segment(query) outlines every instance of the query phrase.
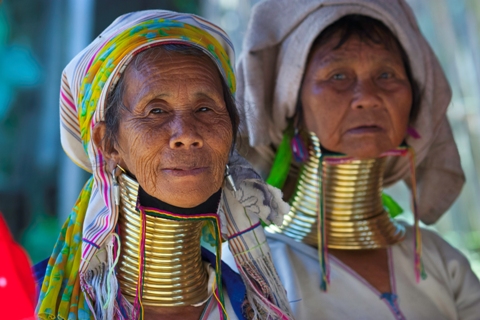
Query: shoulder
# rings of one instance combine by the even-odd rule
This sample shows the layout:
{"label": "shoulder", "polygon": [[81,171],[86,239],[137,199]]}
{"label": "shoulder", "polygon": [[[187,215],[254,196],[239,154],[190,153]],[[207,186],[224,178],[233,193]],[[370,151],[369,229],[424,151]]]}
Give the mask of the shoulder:
{"label": "shoulder", "polygon": [[[421,234],[422,248],[422,254],[425,258],[429,258],[441,259],[445,262],[452,261],[457,261],[463,264],[469,265],[468,259],[456,248],[449,243],[444,239],[434,230],[429,228],[425,228],[421,227],[420,230]],[[404,244],[408,245],[414,241],[415,230],[413,226],[409,224],[402,222],[406,230],[406,236],[403,242]]]}
{"label": "shoulder", "polygon": [[[456,248],[443,239],[436,231],[429,229],[421,228],[422,244],[422,261],[427,275],[427,279],[431,277],[437,281],[441,281],[447,285],[455,296],[463,292],[477,293],[474,294],[476,301],[480,301],[480,283],[477,277],[473,271],[467,258]],[[396,252],[400,255],[413,257],[413,252],[414,230],[413,226],[405,224],[406,232],[406,239],[398,246],[404,253]]]}
{"label": "shoulder", "polygon": [[[434,282],[443,282],[454,300],[459,319],[478,319],[478,315],[480,311],[480,281],[473,271],[468,260],[459,250],[455,248],[446,241],[436,232],[432,230],[421,228],[422,242],[422,258],[427,274],[427,281]],[[413,247],[405,241],[413,241],[414,227],[406,225],[407,237],[404,242],[403,247]]]}

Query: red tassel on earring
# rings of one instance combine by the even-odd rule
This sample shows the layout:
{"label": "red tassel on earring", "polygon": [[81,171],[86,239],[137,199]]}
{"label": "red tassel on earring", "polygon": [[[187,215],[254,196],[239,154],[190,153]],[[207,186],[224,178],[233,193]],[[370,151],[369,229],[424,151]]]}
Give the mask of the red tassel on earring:
{"label": "red tassel on earring", "polygon": [[317,200],[317,212],[318,218],[317,222],[318,246],[318,253],[320,266],[321,270],[320,289],[325,292],[328,290],[328,286],[330,281],[330,274],[328,258],[328,252],[326,231],[325,222],[325,210],[324,203],[325,190],[323,181],[325,180],[323,169],[323,157],[321,154],[319,161],[318,171],[319,181],[319,196]]}
{"label": "red tassel on earring", "polygon": [[415,163],[415,154],[413,148],[408,147],[408,151],[410,164],[412,187],[412,205],[414,216],[414,227],[415,231],[414,246],[414,261],[416,282],[419,283],[420,279],[426,279],[427,276],[421,259],[422,251],[422,247],[421,232],[419,224],[419,216],[417,204],[417,191],[416,186]]}
{"label": "red tassel on earring", "polygon": [[140,229],[141,239],[139,245],[138,251],[139,255],[138,254],[139,261],[138,278],[138,282],[137,284],[135,301],[133,310],[132,319],[137,319],[141,320],[144,319],[144,310],[142,300],[143,290],[144,272],[145,254],[146,232],[146,215],[142,208],[140,211]]}

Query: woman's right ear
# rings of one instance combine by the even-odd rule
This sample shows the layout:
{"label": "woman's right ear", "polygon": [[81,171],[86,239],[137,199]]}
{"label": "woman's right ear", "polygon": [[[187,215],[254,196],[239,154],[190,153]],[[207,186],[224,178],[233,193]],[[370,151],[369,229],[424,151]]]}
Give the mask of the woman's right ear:
{"label": "woman's right ear", "polygon": [[102,122],[97,123],[93,129],[92,136],[93,142],[95,146],[99,149],[110,167],[114,168],[116,164],[120,163],[120,156],[118,152],[115,147],[114,143],[106,136],[107,129],[106,127],[106,123],[102,121]]}

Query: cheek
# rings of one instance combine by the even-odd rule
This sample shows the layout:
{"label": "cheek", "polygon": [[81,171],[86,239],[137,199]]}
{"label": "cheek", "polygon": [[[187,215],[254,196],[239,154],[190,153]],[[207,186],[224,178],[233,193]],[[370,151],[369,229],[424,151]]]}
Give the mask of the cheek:
{"label": "cheek", "polygon": [[216,121],[210,126],[208,126],[208,131],[210,136],[214,136],[218,141],[218,146],[224,148],[230,148],[232,142],[233,136],[233,132],[232,125],[229,118],[222,117]]}
{"label": "cheek", "polygon": [[405,137],[409,122],[412,103],[412,96],[410,90],[405,90],[398,94],[391,100],[392,106],[392,119],[393,125],[395,129],[395,143],[401,143]]}
{"label": "cheek", "polygon": [[159,134],[164,131],[141,124],[136,123],[134,126],[125,125],[122,133],[121,146],[121,156],[125,163],[126,169],[138,179],[143,180],[144,177],[152,177],[158,164],[157,158],[159,153],[159,148],[168,143],[166,139]]}
{"label": "cheek", "polygon": [[229,117],[221,117],[209,125],[205,126],[205,143],[211,148],[213,161],[217,170],[221,171],[223,178],[223,173],[226,164],[228,160],[228,156],[232,145],[233,134],[232,127]]}
{"label": "cheek", "polygon": [[342,118],[342,114],[339,108],[342,105],[340,97],[334,92],[328,88],[320,86],[318,86],[311,88],[307,87],[306,90],[303,90],[302,99],[303,115],[306,127],[310,131],[315,132],[318,137],[322,142],[322,144],[326,143],[329,144],[329,140],[334,139],[338,132],[338,128]]}

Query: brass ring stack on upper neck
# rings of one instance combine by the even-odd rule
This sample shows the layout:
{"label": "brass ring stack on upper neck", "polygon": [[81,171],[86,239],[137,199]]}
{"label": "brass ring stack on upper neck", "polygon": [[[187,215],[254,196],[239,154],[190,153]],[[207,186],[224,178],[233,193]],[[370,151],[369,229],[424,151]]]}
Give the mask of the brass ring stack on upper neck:
{"label": "brass ring stack on upper neck", "polygon": [[386,158],[362,160],[354,160],[332,164],[321,156],[320,142],[315,134],[310,133],[309,158],[301,168],[295,191],[290,200],[291,210],[285,218],[282,227],[268,226],[269,231],[275,233],[282,233],[298,241],[317,247],[318,243],[319,203],[323,205],[327,243],[328,248],[337,249],[348,249],[352,250],[384,248],[399,242],[404,238],[405,232],[404,227],[393,220],[383,208],[381,197]]}
{"label": "brass ring stack on upper neck", "polygon": [[[187,306],[199,304],[207,300],[211,294],[208,285],[208,275],[201,256],[201,233],[205,222],[196,220],[180,221],[167,219],[146,214],[146,225],[144,246],[142,249],[141,214],[137,208],[139,183],[124,173],[118,177],[120,192],[120,203],[119,224],[121,244],[120,260],[118,266],[118,278],[122,294],[133,304],[137,293],[137,285],[140,278],[138,273],[143,271],[142,304],[146,306]],[[144,263],[141,267],[140,258],[140,251],[144,249]]]}

